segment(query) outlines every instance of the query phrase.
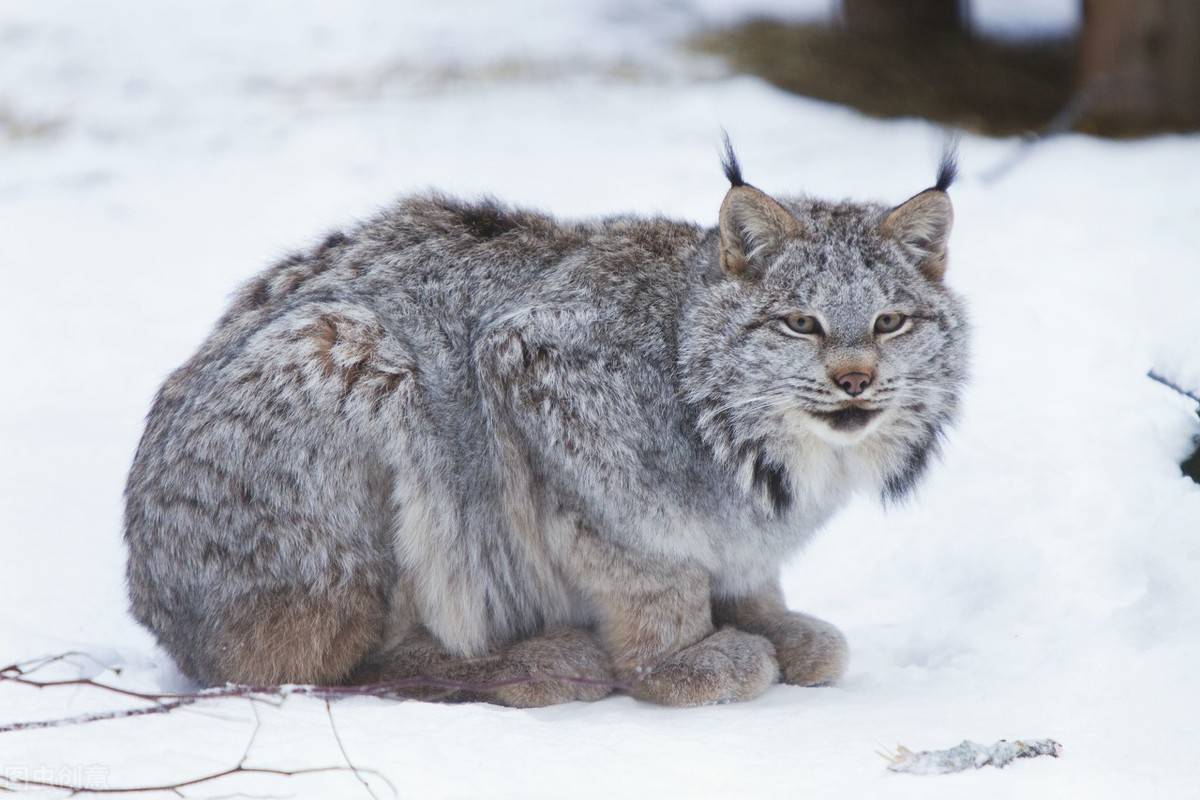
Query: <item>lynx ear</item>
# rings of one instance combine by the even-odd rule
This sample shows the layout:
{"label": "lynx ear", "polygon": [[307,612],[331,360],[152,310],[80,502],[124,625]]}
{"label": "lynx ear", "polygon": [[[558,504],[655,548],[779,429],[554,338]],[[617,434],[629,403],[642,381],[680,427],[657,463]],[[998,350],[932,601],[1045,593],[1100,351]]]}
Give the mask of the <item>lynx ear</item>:
{"label": "lynx ear", "polygon": [[920,270],[928,277],[934,280],[940,280],[945,272],[947,264],[947,245],[953,222],[953,208],[948,195],[941,188],[931,188],[918,194],[890,211],[882,223],[883,233],[899,242],[915,259]]}
{"label": "lynx ear", "polygon": [[754,187],[744,184],[733,186],[727,193],[720,210],[719,221],[721,266],[725,273],[737,276],[752,274],[790,238],[796,238],[800,233],[799,223],[781,204]]}
{"label": "lynx ear", "polygon": [[722,270],[727,275],[740,276],[751,275],[763,266],[764,261],[780,248],[785,241],[800,235],[800,225],[787,209],[766,194],[745,182],[741,173],[741,168],[727,133],[723,133],[724,152],[722,162],[723,171],[731,186],[724,199],[719,212],[720,262]]}

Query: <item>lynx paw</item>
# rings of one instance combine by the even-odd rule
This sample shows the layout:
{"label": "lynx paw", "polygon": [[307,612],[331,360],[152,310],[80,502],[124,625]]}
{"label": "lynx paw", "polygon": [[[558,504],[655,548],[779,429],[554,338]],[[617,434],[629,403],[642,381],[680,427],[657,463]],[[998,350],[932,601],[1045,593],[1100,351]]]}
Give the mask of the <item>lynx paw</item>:
{"label": "lynx paw", "polygon": [[779,671],[775,658],[775,649],[766,638],[731,628],[725,628],[661,662],[637,682],[632,694],[638,698],[670,706],[694,706],[752,699],[763,692],[778,679]]}
{"label": "lynx paw", "polygon": [[[506,706],[522,708],[540,707],[575,701],[592,701],[601,699],[611,693],[614,680],[607,655],[591,635],[575,629],[558,629],[512,645],[503,655],[503,667],[496,682],[518,681],[492,690],[493,701]],[[559,676],[578,680],[564,680],[549,678],[525,681],[536,676]]]}
{"label": "lynx paw", "polygon": [[818,618],[792,612],[771,627],[771,639],[775,646],[781,674],[781,681],[788,684],[807,686],[829,685],[837,682],[845,672],[848,661],[848,649],[845,637],[835,626]]}

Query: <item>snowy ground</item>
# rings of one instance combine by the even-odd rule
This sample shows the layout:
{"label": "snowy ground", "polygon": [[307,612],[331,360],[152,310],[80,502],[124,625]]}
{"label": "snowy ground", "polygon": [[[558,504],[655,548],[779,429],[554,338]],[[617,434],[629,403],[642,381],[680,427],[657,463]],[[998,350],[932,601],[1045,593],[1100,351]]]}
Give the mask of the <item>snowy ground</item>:
{"label": "snowy ground", "polygon": [[[406,192],[427,186],[500,196],[565,215],[660,211],[712,224],[725,187],[715,160],[719,125],[731,130],[749,178],[769,191],[900,200],[930,183],[940,134],[923,121],[872,121],[840,108],[796,98],[679,53],[669,42],[694,25],[763,7],[704,1],[653,5],[646,15],[631,2],[397,3],[262,0],[185,3],[21,0],[0,5],[0,338],[9,343],[0,416],[0,662],[77,648],[124,669],[106,678],[143,689],[179,687],[179,677],[125,612],[119,494],[150,398],[163,376],[196,346],[238,282],[276,257]],[[607,797],[647,795],[729,797],[1189,797],[1200,787],[1200,490],[1177,469],[1200,425],[1186,402],[1143,376],[1150,365],[1200,386],[1200,136],[1112,144],[1071,135],[1042,144],[998,182],[979,177],[1015,150],[1017,142],[966,138],[949,279],[970,301],[977,330],[974,379],[962,424],[917,500],[887,511],[867,497],[837,519],[785,573],[791,602],[844,626],[854,651],[850,675],[837,689],[775,688],[755,703],[684,711],[659,709],[624,698],[534,711],[357,700],[334,704],[339,731],[355,762],[384,772],[404,797]],[[119,787],[227,769],[240,758],[255,721],[247,703],[230,701],[164,716],[0,736],[0,770]],[[889,774],[875,751],[902,743],[916,750],[1019,737],[1055,737],[1065,756],[941,778]],[[294,698],[278,709],[264,708],[251,762],[273,766],[340,764],[323,704]],[[86,690],[39,691],[0,685],[0,722],[120,707],[124,701]],[[346,774],[287,779],[245,776],[189,793],[341,797],[367,793]],[[1074,3],[981,3],[981,20],[1007,32],[1020,29],[1022,7],[1039,27],[1069,24]],[[799,11],[821,15],[830,3],[808,1]]]}

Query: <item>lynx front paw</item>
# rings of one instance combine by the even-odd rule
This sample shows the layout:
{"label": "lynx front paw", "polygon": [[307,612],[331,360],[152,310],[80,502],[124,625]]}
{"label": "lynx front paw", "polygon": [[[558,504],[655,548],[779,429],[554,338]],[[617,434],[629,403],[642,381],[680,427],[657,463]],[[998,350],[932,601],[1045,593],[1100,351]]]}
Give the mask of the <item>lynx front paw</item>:
{"label": "lynx front paw", "polygon": [[579,630],[565,628],[550,631],[540,636],[514,644],[503,655],[504,666],[498,676],[500,682],[513,681],[494,690],[493,699],[500,704],[520,708],[540,707],[576,701],[593,701],[601,699],[612,692],[614,681],[607,655],[591,635]]}
{"label": "lynx front paw", "polygon": [[775,649],[766,638],[731,628],[725,628],[661,662],[637,680],[631,693],[637,698],[672,706],[694,706],[753,699],[779,679],[779,670],[775,657]]}
{"label": "lynx front paw", "polygon": [[771,625],[769,635],[775,646],[782,682],[795,685],[806,686],[828,685],[837,682],[845,672],[848,661],[848,649],[845,637],[835,626],[818,618],[803,614],[792,612]]}

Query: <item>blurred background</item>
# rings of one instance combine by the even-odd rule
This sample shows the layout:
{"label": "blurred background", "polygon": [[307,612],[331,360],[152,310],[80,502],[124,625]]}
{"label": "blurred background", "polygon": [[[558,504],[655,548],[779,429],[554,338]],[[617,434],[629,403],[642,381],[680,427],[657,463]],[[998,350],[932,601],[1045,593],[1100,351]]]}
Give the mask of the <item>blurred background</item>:
{"label": "blurred background", "polygon": [[1107,136],[1131,136],[1196,129],[1200,122],[1200,4],[1183,0],[1086,0],[1000,3],[965,0],[842,0],[831,5],[828,17],[804,23],[764,17],[709,33],[698,40],[702,49],[722,55],[736,68],[761,76],[783,89],[848,105],[877,116],[920,116],[969,130],[996,135],[1074,130]]}
{"label": "blurred background", "polygon": [[[781,88],[885,116],[919,116],[988,133],[1026,133],[1052,125],[1115,137],[1195,128],[1200,124],[1200,6],[1186,0],[777,0],[635,2],[608,0],[561,4],[534,0],[497,4],[450,1],[432,9],[357,0],[334,7],[318,2],[229,4],[127,3],[78,8],[47,2],[9,4],[0,39],[6,85],[0,112],[0,134],[10,140],[42,139],[100,121],[83,115],[81,92],[103,91],[92,102],[148,103],[155,93],[215,91],[347,100],[397,89],[553,77],[590,72],[631,80],[659,74],[668,60],[663,47],[717,54],[730,69],[761,76]],[[19,86],[37,85],[39,98],[23,97]],[[176,67],[193,63],[185,76]]]}

